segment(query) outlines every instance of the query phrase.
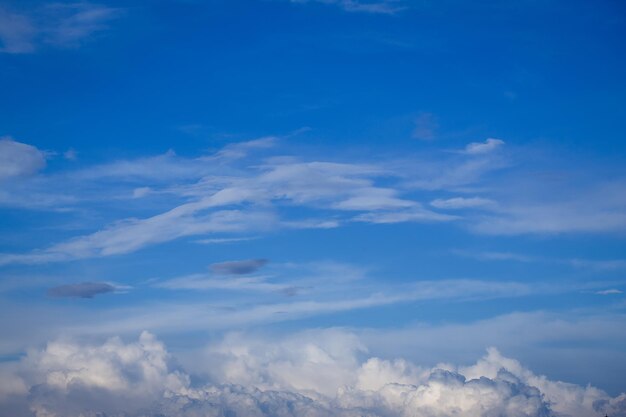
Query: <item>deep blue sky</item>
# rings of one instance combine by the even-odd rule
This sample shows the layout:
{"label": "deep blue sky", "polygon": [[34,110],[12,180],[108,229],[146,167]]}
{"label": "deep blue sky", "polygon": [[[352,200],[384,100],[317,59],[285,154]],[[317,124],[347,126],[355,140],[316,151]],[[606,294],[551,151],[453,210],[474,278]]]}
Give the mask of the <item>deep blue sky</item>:
{"label": "deep blue sky", "polygon": [[[0,2],[0,311],[0,356],[9,362],[59,336],[80,338],[133,337],[148,329],[181,355],[235,330],[287,335],[311,329],[343,327],[364,337],[373,355],[407,358],[430,367],[441,362],[470,363],[492,345],[543,375],[582,385],[590,383],[614,395],[626,390],[625,240],[626,232],[626,8],[621,1],[287,1],[104,1],[97,3],[57,3],[21,0]],[[220,263],[233,261],[231,273],[218,273]],[[235,265],[251,267],[238,273]]]}

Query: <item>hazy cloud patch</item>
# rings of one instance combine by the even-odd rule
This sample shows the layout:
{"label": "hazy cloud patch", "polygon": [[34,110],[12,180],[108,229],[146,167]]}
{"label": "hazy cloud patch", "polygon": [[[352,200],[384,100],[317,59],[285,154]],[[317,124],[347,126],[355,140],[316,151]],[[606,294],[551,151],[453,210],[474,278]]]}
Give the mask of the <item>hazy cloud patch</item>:
{"label": "hazy cloud patch", "polygon": [[413,138],[427,141],[434,140],[436,137],[437,131],[439,127],[436,117],[431,113],[425,112],[421,112],[418,116],[415,121],[415,127],[412,133]]}
{"label": "hazy cloud patch", "polygon": [[32,53],[44,45],[50,45],[58,47],[74,47],[80,45],[83,41],[96,33],[108,28],[108,22],[120,16],[121,10],[101,5],[84,2],[74,3],[49,3],[33,11],[26,13],[0,8],[0,52],[11,53]]}
{"label": "hazy cloud patch", "polygon": [[314,2],[337,6],[347,12],[351,12],[377,14],[386,14],[391,15],[406,9],[402,1],[396,0],[290,0],[294,3],[307,3]]}

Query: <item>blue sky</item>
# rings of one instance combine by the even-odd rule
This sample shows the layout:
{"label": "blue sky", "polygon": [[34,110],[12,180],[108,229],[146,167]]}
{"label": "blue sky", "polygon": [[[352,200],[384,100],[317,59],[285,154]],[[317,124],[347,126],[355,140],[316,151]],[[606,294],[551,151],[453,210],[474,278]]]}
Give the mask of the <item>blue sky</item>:
{"label": "blue sky", "polygon": [[[285,402],[313,399],[324,415],[351,415],[354,406],[380,416],[425,415],[423,399],[393,407],[386,386],[368,385],[370,380],[430,388],[442,369],[484,389],[479,375],[518,393],[531,405],[514,414],[511,397],[500,398],[509,415],[626,414],[626,320],[626,169],[626,78],[626,9],[619,1],[477,1],[344,0],[31,2],[0,2],[0,375],[0,408],[17,415],[78,415],[86,410],[130,416],[149,405],[158,413],[184,414],[153,398],[217,396],[238,415],[265,415],[233,405],[243,402],[206,388],[234,384],[256,401],[271,388]],[[120,375],[119,364],[140,369],[153,365],[163,380]],[[126,360],[135,351],[161,352],[148,364]],[[113,400],[75,401],[82,389]],[[449,394],[467,400],[466,385]],[[118,393],[126,386],[135,387],[130,400]],[[371,391],[388,402],[372,407]],[[514,389],[500,367],[518,379]],[[444,401],[436,416],[452,413]],[[71,367],[84,360],[83,374]],[[481,415],[475,406],[464,415]],[[110,404],[129,404],[122,412]]]}

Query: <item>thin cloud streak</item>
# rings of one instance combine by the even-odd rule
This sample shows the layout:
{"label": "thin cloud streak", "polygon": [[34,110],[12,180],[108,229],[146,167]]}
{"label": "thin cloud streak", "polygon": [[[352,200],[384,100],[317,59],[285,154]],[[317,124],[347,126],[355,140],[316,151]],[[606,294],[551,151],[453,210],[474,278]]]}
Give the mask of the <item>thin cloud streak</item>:
{"label": "thin cloud streak", "polygon": [[108,7],[96,4],[83,2],[70,4],[56,3],[50,3],[28,13],[23,13],[0,7],[0,53],[19,54],[32,53],[46,46],[51,46],[65,48],[79,46],[85,41],[97,33],[108,29],[108,23],[119,17],[122,13],[122,9]]}

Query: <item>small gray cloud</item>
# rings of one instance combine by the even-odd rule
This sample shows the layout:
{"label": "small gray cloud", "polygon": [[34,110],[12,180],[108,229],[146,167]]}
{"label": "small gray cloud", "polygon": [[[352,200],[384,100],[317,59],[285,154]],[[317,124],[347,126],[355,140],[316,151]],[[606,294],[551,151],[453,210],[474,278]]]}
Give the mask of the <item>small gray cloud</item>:
{"label": "small gray cloud", "polygon": [[220,274],[227,274],[240,275],[253,273],[269,262],[265,259],[248,259],[250,260],[229,261],[211,264],[210,269],[214,272]]}
{"label": "small gray cloud", "polygon": [[63,285],[48,289],[47,294],[52,297],[88,298],[92,298],[97,295],[115,291],[115,287],[107,283],[101,282],[84,282],[80,283]]}

